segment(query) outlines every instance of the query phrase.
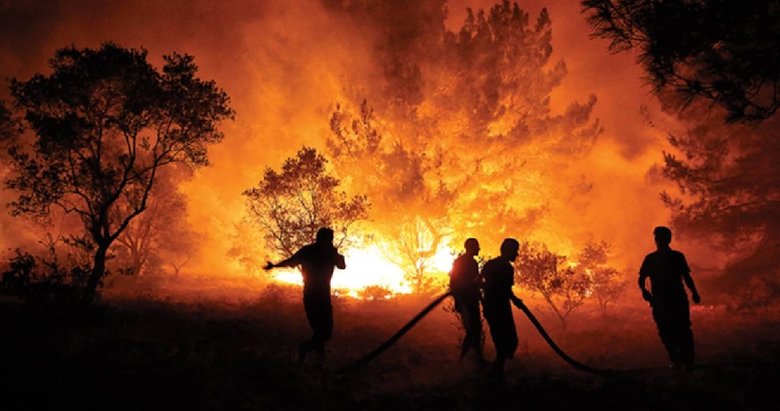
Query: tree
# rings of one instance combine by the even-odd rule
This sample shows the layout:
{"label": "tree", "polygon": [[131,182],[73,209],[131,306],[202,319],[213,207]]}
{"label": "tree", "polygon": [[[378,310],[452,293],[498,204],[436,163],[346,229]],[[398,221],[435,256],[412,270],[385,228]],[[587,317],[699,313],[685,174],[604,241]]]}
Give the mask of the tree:
{"label": "tree", "polygon": [[147,209],[149,197],[161,168],[175,163],[195,167],[208,164],[207,147],[223,139],[217,127],[220,121],[233,117],[227,94],[212,81],[203,81],[196,77],[197,68],[192,56],[175,54],[165,56],[161,72],[148,63],[146,50],[129,49],[108,43],[97,49],[71,47],[58,50],[50,63],[52,74],[35,74],[29,81],[11,80],[11,92],[17,106],[23,110],[26,124],[35,134],[32,144],[15,144],[9,150],[15,175],[7,181],[7,186],[20,194],[11,204],[13,215],[48,216],[53,206],[61,208],[67,214],[77,215],[94,246],[91,272],[82,297],[92,302],[105,273],[108,250],[134,220]]}
{"label": "tree", "polygon": [[[665,176],[678,185],[679,193],[665,192],[661,196],[673,212],[673,223],[680,233],[714,240],[720,251],[730,257],[724,275],[717,280],[725,291],[737,291],[748,283],[753,276],[776,278],[780,261],[780,165],[780,145],[776,137],[780,119],[775,116],[759,124],[723,124],[716,113],[711,113],[708,107],[697,106],[683,119],[686,129],[679,133],[670,134],[669,139],[674,151],[664,153],[665,165],[663,171]],[[780,295],[780,285],[774,287]]]}
{"label": "tree", "polygon": [[302,147],[295,156],[285,160],[280,173],[270,168],[266,168],[263,178],[257,186],[246,190],[242,193],[246,198],[246,204],[250,219],[264,230],[266,243],[270,250],[279,256],[289,256],[305,245],[314,240],[317,230],[322,227],[331,227],[336,235],[337,244],[342,245],[347,238],[349,230],[355,222],[366,217],[369,205],[365,196],[360,195],[348,197],[346,193],[337,189],[341,182],[327,172],[327,159],[311,147]]}
{"label": "tree", "polygon": [[448,232],[442,232],[445,221],[438,221],[417,217],[400,220],[395,232],[394,241],[391,246],[393,258],[400,266],[405,268],[405,278],[415,294],[429,294],[444,284],[439,284],[430,276],[432,272],[431,265],[432,260],[440,248]]}
{"label": "tree", "polygon": [[[572,207],[560,194],[576,184],[567,173],[568,166],[591,148],[602,128],[590,117],[597,100],[593,96],[585,102],[573,102],[559,113],[551,108],[550,97],[566,75],[565,63],[552,59],[552,24],[546,9],[533,19],[516,4],[504,1],[487,10],[471,11],[458,31],[447,30],[444,2],[355,1],[344,5],[358,20],[380,34],[372,58],[386,70],[353,87],[361,92],[347,95],[331,116],[331,138],[328,146],[337,172],[349,186],[368,187],[366,194],[373,204],[371,219],[383,238],[398,238],[394,234],[402,223],[411,234],[416,226],[434,227],[436,232],[445,234],[438,246],[445,247],[454,239],[445,236],[454,232],[467,232],[495,246],[522,227],[525,232],[534,230],[536,222],[558,208]],[[407,264],[408,271],[418,264]]]}
{"label": "tree", "polygon": [[580,275],[586,276],[590,278],[592,283],[591,291],[593,296],[595,296],[603,316],[606,316],[608,304],[615,302],[623,292],[626,282],[624,276],[616,269],[607,265],[610,245],[605,242],[589,242],[583,248],[578,257],[576,269]]}
{"label": "tree", "polygon": [[115,264],[121,264],[124,271],[130,275],[141,275],[149,270],[159,269],[167,260],[178,275],[184,261],[188,260],[193,248],[195,235],[186,220],[187,208],[186,198],[176,189],[179,179],[169,173],[161,173],[149,197],[146,211],[131,222],[123,233],[117,239],[115,248],[117,256]]}
{"label": "tree", "polygon": [[566,262],[566,258],[547,249],[546,245],[523,242],[520,247],[516,264],[516,281],[520,284],[540,293],[565,328],[567,324],[566,319],[574,310],[584,304],[585,298],[591,294],[592,281],[588,276],[571,268]]}
{"label": "tree", "polygon": [[728,121],[762,121],[774,115],[780,105],[780,43],[780,26],[776,23],[780,15],[780,4],[776,1],[737,2],[725,0],[588,0],[582,2],[595,36],[611,40],[610,48],[615,51],[638,49],[639,59],[656,94],[674,94],[679,98],[675,105],[683,107],[696,100],[712,102],[726,109]]}
{"label": "tree", "polygon": [[436,159],[426,152],[416,152],[408,148],[399,140],[389,145],[374,122],[373,111],[364,99],[356,116],[338,107],[332,114],[330,122],[332,135],[327,142],[331,154],[336,161],[336,167],[343,175],[350,175],[353,184],[365,187],[367,197],[381,207],[377,216],[373,219],[376,230],[382,237],[393,239],[382,244],[390,259],[405,270],[405,277],[415,294],[425,294],[434,290],[438,285],[431,276],[430,262],[443,245],[451,230],[447,225],[450,221],[454,196],[443,185],[442,179],[438,174]]}
{"label": "tree", "polygon": [[18,130],[18,125],[16,121],[12,116],[12,112],[6,106],[4,101],[0,99],[0,142],[8,142],[15,135]]}

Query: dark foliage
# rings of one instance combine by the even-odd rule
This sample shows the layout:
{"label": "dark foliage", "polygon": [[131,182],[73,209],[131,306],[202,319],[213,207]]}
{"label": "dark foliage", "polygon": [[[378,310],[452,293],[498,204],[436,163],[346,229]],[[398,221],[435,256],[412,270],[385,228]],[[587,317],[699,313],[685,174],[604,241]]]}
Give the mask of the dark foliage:
{"label": "dark foliage", "polygon": [[228,96],[211,81],[202,81],[195,76],[197,69],[191,56],[175,54],[167,56],[161,72],[148,63],[146,50],[127,49],[107,42],[98,49],[78,49],[71,47],[58,50],[50,61],[51,73],[35,75],[27,81],[11,80],[11,91],[15,104],[22,111],[26,125],[35,135],[31,144],[13,144],[9,150],[13,172],[6,185],[20,194],[11,204],[12,214],[48,218],[52,213],[52,206],[58,207],[63,213],[77,215],[95,248],[91,273],[83,295],[91,301],[106,271],[106,258],[109,247],[124,231],[133,219],[145,211],[151,190],[161,167],[177,163],[195,167],[207,164],[207,147],[222,140],[222,133],[216,128],[219,122],[234,115],[228,104]]}
{"label": "dark foliage", "polygon": [[639,61],[647,72],[649,80],[658,94],[676,94],[675,106],[684,107],[694,100],[710,101],[727,109],[727,121],[762,121],[774,115],[780,105],[780,32],[780,2],[775,0],[739,2],[726,0],[588,0],[582,2],[595,36],[611,40],[610,48],[615,51],[635,49],[639,52]]}
{"label": "dark foliage", "polygon": [[286,159],[280,173],[267,167],[263,177],[257,186],[244,191],[249,218],[264,231],[267,247],[279,257],[289,256],[305,245],[312,242],[318,229],[322,227],[331,227],[336,234],[336,245],[343,246],[350,229],[357,221],[366,218],[369,203],[364,195],[350,196],[339,189],[340,181],[327,170],[327,159],[313,148],[303,147],[297,152],[296,156]]}

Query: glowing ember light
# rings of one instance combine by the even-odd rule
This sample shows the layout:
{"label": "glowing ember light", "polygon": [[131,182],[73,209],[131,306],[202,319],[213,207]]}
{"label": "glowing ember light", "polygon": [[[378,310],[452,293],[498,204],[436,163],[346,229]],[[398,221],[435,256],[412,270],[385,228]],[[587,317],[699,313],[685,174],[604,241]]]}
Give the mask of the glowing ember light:
{"label": "glowing ember light", "polygon": [[449,247],[444,246],[439,248],[432,258],[431,266],[433,271],[439,273],[449,273],[452,268],[453,262],[457,256]]}
{"label": "glowing ember light", "polygon": [[[359,297],[360,291],[370,286],[377,286],[385,288],[393,294],[411,294],[411,289],[404,277],[404,270],[384,257],[379,247],[372,245],[365,248],[355,248],[347,250],[344,255],[348,266],[345,270],[335,270],[332,282],[332,288],[340,291],[335,294]],[[300,271],[293,269],[282,269],[275,271],[273,278],[277,281],[290,284],[302,285],[302,277]],[[453,257],[449,256],[449,265]]]}

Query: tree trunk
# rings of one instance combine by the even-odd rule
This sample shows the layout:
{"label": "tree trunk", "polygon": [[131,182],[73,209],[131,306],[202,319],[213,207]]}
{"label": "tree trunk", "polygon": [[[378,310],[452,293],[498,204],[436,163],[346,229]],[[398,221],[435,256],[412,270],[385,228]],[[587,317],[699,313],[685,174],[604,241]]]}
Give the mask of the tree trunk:
{"label": "tree trunk", "polygon": [[106,271],[106,257],[109,245],[99,244],[93,259],[93,268],[84,292],[83,297],[84,302],[90,304],[94,302],[97,294],[97,289]]}
{"label": "tree trunk", "polygon": [[551,296],[545,295],[547,294],[542,293],[542,294],[544,298],[552,309],[554,313],[555,313],[561,324],[563,329],[565,330],[567,325],[565,316],[562,314],[553,301]]}
{"label": "tree trunk", "polygon": [[131,275],[136,276],[140,276],[145,262],[141,251],[137,250],[134,247],[131,251],[132,269]]}

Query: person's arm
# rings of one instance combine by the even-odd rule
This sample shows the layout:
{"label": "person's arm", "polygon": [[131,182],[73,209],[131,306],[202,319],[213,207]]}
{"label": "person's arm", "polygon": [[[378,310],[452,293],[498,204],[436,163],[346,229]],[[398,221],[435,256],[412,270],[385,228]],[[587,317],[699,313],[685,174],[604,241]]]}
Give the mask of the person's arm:
{"label": "person's arm", "polygon": [[335,266],[340,269],[342,269],[342,270],[346,268],[345,260],[344,256],[340,254],[336,251],[336,257]]}
{"label": "person's arm", "polygon": [[646,301],[652,304],[653,295],[647,290],[646,285],[646,278],[648,277],[647,266],[647,258],[645,258],[640,269],[638,280],[638,285],[642,293],[642,298]]}
{"label": "person's arm", "polygon": [[691,292],[692,294],[692,299],[694,303],[699,304],[701,301],[700,295],[699,295],[694,282],[690,274],[690,269],[684,256],[682,256],[682,261],[684,266],[683,277],[684,282]]}
{"label": "person's arm", "polygon": [[282,267],[295,267],[301,264],[301,259],[304,249],[301,249],[294,254],[290,257],[278,263],[273,263],[269,260],[264,268],[265,270],[269,270],[273,268]]}
{"label": "person's arm", "polygon": [[523,304],[523,300],[518,297],[510,290],[510,299],[515,306],[519,306],[519,305]]}
{"label": "person's arm", "polygon": [[522,303],[522,300],[515,296],[512,289],[514,284],[514,270],[515,269],[511,268],[505,273],[506,277],[504,280],[505,282],[506,297],[512,302],[516,304],[519,302]]}
{"label": "person's arm", "polygon": [[645,285],[646,283],[646,278],[649,277],[645,274],[641,273],[639,275],[638,284],[640,289],[642,293],[643,299],[649,302],[651,302],[652,298],[652,295]]}
{"label": "person's arm", "polygon": [[694,303],[699,304],[701,301],[700,295],[699,295],[693,280],[689,272],[686,272],[683,276],[683,280],[690,290],[692,294],[692,299]]}

